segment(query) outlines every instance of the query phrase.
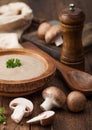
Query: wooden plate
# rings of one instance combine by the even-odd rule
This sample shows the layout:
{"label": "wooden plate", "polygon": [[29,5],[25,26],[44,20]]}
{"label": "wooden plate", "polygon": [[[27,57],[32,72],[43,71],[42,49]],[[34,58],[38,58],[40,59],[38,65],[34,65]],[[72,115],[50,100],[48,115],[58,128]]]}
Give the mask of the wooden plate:
{"label": "wooden plate", "polygon": [[[1,71],[0,76],[0,95],[13,97],[26,95],[37,91],[43,88],[45,84],[46,83],[51,79],[53,75],[56,70],[56,68],[53,62],[50,58],[50,57],[40,52],[36,52],[35,50],[21,49],[14,49],[10,50],[4,50],[0,51],[0,59],[2,62],[3,60],[5,64],[6,62],[4,58],[2,61],[2,57],[8,57],[7,59],[11,58],[9,57],[16,58],[14,57],[19,58],[20,55],[25,62],[25,66],[27,65],[29,66],[28,69],[23,67],[24,64],[23,63],[21,67],[18,67],[18,70],[14,69],[15,68],[7,68],[7,70],[5,70],[5,76],[1,76],[3,75],[3,71]],[[39,69],[41,71],[41,67],[43,67],[43,71],[42,72],[38,73]],[[31,69],[34,73],[33,77],[30,69]],[[32,65],[33,65],[33,69],[31,65],[31,63],[34,62]],[[30,58],[26,60],[26,57]],[[16,72],[17,71],[17,74],[13,73]],[[27,75],[28,71],[30,73]],[[24,73],[22,73],[22,71],[24,71]],[[32,57],[33,59],[31,62]],[[13,71],[15,71],[14,72],[10,72]],[[12,75],[12,76],[9,75],[13,74]],[[36,63],[37,65],[34,64]],[[20,61],[22,61],[21,59]],[[23,68],[24,70],[22,70]],[[7,74],[8,72],[8,76]],[[37,76],[36,74],[37,72]],[[26,74],[27,76],[25,76]],[[19,80],[18,78],[19,76]],[[23,80],[22,78],[23,76]],[[23,75],[24,74],[24,77]]]}

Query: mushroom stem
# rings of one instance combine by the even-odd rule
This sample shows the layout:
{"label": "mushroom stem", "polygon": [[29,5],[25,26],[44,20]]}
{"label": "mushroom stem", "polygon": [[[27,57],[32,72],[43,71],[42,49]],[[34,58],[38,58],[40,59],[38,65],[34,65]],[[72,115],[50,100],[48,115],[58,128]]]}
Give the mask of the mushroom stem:
{"label": "mushroom stem", "polygon": [[43,115],[39,115],[33,118],[26,122],[29,123],[34,123],[40,121],[41,118],[43,118]]}
{"label": "mushroom stem", "polygon": [[25,113],[25,108],[27,107],[23,105],[20,105],[16,106],[16,107],[12,115],[11,116],[12,119],[17,123],[19,123],[23,117]]}
{"label": "mushroom stem", "polygon": [[55,45],[58,46],[62,45],[63,43],[63,39],[61,35],[58,35],[55,40]]}
{"label": "mushroom stem", "polygon": [[51,110],[53,108],[54,104],[52,99],[50,98],[46,98],[45,100],[40,106],[42,109],[48,111],[46,110]]}

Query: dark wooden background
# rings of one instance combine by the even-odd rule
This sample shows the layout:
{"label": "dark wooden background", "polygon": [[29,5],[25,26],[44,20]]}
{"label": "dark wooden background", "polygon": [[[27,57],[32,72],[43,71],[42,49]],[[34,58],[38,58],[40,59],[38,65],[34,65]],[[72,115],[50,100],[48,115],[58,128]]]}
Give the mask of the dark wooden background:
{"label": "dark wooden background", "polygon": [[[0,130],[92,130],[92,97],[90,97],[89,96],[88,101],[85,111],[84,111],[80,113],[73,113],[62,109],[56,110],[56,115],[54,123],[50,126],[46,127],[41,127],[40,125],[32,126],[34,125],[29,125],[25,123],[28,118],[24,118],[22,122],[19,124],[18,125],[11,120],[10,116],[12,112],[9,108],[9,102],[13,99],[2,96],[0,96],[0,106],[4,107],[6,108],[5,113],[7,117],[7,125],[0,124]],[[85,23],[92,22],[92,1],[90,0],[51,0],[0,0],[0,5],[5,4],[9,2],[19,1],[23,1],[27,3],[33,10],[33,13],[35,17],[48,20],[58,19],[58,12],[62,9],[66,7],[71,3],[73,3],[78,7],[79,7],[83,10],[86,15],[86,19]],[[41,112],[41,110],[39,106],[39,104],[41,104],[43,100],[41,95],[41,91],[38,92],[28,96],[27,98],[29,98],[33,103],[35,107],[34,106],[34,111],[32,115],[32,117],[33,117]],[[85,58],[86,60],[86,69],[88,73],[92,74],[92,51],[88,52],[90,53],[87,53]],[[55,75],[54,79],[47,85],[55,85],[60,87],[65,88],[66,84],[62,80],[62,79],[59,75]],[[29,45],[28,47],[30,48]]]}
{"label": "dark wooden background", "polygon": [[92,12],[91,14],[92,10],[92,0],[0,0],[0,5],[10,2],[19,1],[23,1],[27,3],[28,3],[28,4],[33,10],[34,16],[39,18],[43,18],[44,20],[44,18],[48,20],[57,19],[58,19],[58,12],[62,9],[67,7],[70,3],[74,3],[76,6],[77,7],[81,8],[84,12],[86,16],[86,21],[84,22],[91,22],[92,20]]}

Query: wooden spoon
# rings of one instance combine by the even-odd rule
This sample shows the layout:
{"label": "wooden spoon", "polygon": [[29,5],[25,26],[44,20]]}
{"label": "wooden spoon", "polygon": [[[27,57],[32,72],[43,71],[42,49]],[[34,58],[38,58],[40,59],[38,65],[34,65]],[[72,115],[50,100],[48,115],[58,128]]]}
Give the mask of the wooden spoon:
{"label": "wooden spoon", "polygon": [[[70,89],[75,90],[81,91],[82,92],[87,95],[91,95],[92,93],[92,76],[89,74],[85,72],[69,67],[61,63],[50,56],[49,56],[52,61],[53,59],[53,61],[56,66],[56,67],[60,72],[64,78],[68,85]],[[23,46],[30,49],[34,49],[38,51],[36,52],[44,53],[42,54],[48,55],[48,54],[44,52],[36,46],[30,43],[25,43],[27,44],[23,44]]]}
{"label": "wooden spoon", "polygon": [[52,59],[54,62],[56,66],[56,67],[61,73],[68,85],[70,89],[75,90],[81,91],[82,92],[87,95],[91,95],[92,93],[92,76],[89,74],[85,72],[72,68],[65,65],[59,62],[52,58]]}

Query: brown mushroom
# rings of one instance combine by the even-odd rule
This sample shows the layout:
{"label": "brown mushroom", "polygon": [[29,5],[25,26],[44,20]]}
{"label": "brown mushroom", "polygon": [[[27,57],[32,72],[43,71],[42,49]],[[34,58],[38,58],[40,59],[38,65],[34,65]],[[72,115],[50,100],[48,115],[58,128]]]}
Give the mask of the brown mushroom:
{"label": "brown mushroom", "polygon": [[61,26],[57,24],[58,25],[54,25],[50,27],[48,31],[47,31],[45,35],[45,39],[46,43],[53,43],[53,42],[58,46],[62,44],[63,42],[62,36],[61,33]]}
{"label": "brown mushroom", "polygon": [[45,100],[40,106],[43,110],[49,110],[53,108],[54,107],[59,107],[59,108],[63,106],[66,101],[66,96],[62,90],[54,86],[50,86],[52,87],[49,87],[43,90],[42,95]]}
{"label": "brown mushroom", "polygon": [[87,101],[86,97],[85,96],[82,92],[77,91],[73,91],[69,93],[67,97],[67,105],[70,111],[75,112],[79,112],[85,109]]}
{"label": "brown mushroom", "polygon": [[44,22],[40,24],[38,28],[37,35],[38,33],[39,38],[44,39],[45,37],[45,35],[47,31],[50,27],[50,24],[48,22]]}
{"label": "brown mushroom", "polygon": [[43,126],[49,125],[52,124],[53,120],[54,120],[55,112],[53,111],[47,111],[43,112],[35,117],[27,121],[27,123],[35,124],[39,123]]}

